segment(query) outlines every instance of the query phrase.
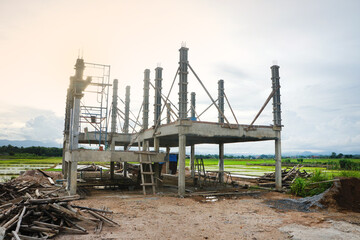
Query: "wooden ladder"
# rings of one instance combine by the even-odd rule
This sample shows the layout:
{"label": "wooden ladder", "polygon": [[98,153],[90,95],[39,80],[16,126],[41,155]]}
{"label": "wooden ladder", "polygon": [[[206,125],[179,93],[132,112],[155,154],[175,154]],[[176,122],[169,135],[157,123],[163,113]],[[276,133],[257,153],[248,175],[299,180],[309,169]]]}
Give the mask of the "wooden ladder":
{"label": "wooden ladder", "polygon": [[206,174],[204,165],[203,158],[198,159],[197,157],[195,160],[195,169],[197,169],[198,181],[198,182],[201,188],[202,184],[203,186],[201,178],[203,178],[204,185],[206,182]]}
{"label": "wooden ladder", "polygon": [[[145,161],[143,161],[142,157],[142,153],[140,153],[139,156],[141,180],[142,181],[141,185],[143,188],[143,194],[146,195],[146,187],[150,186],[152,187],[152,191],[155,196],[156,193],[155,185],[156,186],[154,179],[154,172],[152,168],[152,164],[151,160],[150,155],[147,155],[147,160]],[[150,181],[152,182],[147,182],[144,180],[149,179],[145,176],[150,176]],[[147,169],[145,168],[144,170],[144,166],[148,166],[149,171],[143,171]],[[139,151],[140,149],[140,143],[138,143],[139,147]]]}

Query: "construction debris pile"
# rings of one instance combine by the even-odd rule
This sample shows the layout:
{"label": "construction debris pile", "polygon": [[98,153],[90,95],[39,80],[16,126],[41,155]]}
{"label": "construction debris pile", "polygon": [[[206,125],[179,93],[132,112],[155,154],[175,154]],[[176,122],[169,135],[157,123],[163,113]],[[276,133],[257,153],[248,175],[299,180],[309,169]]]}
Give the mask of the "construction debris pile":
{"label": "construction debris pile", "polygon": [[[282,184],[284,187],[288,187],[294,182],[297,177],[306,178],[307,178],[311,177],[311,173],[306,172],[306,170],[301,170],[302,165],[297,165],[290,169],[289,168],[283,169],[281,173],[282,179]],[[275,172],[271,172],[273,173],[266,173],[258,179],[259,186],[268,187],[274,187],[275,185]]]}
{"label": "construction debris pile", "polygon": [[20,176],[19,178],[5,183],[0,183],[0,240],[7,239],[46,239],[55,236],[60,233],[79,234],[87,234],[87,230],[83,227],[79,225],[79,222],[87,224],[94,224],[95,228],[95,232],[100,232],[104,223],[110,226],[119,225],[107,216],[113,212],[105,209],[97,209],[78,206],[70,204],[70,201],[81,199],[79,195],[68,196],[64,188],[60,186],[55,186],[51,184],[45,184],[40,181],[24,181],[20,179],[24,176]]}

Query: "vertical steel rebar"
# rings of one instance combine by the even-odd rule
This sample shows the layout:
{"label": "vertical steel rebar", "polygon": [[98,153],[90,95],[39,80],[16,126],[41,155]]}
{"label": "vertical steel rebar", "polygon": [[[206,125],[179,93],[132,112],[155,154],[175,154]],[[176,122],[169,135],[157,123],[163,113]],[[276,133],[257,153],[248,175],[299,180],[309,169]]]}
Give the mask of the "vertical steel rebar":
{"label": "vertical steel rebar", "polygon": [[188,51],[189,49],[185,47],[181,47],[179,51],[180,51],[179,72],[179,119],[186,119],[187,117],[187,99],[188,71]]}
{"label": "vertical steel rebar", "polygon": [[163,68],[159,67],[158,66],[155,70],[155,83],[154,110],[154,126],[162,124],[161,123],[161,115],[160,117],[161,111],[161,100],[162,94],[161,96],[162,84],[162,72]]}
{"label": "vertical steel rebar", "polygon": [[148,123],[149,115],[148,117],[149,111],[149,96],[150,78],[150,71],[149,69],[145,69],[144,74],[144,78],[143,97],[143,129],[147,129],[148,127]]}

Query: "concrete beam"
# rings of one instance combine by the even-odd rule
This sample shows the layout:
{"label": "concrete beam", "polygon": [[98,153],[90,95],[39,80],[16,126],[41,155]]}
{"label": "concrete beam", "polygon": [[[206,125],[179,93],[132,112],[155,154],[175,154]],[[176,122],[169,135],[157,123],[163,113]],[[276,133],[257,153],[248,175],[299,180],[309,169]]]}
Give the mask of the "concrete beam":
{"label": "concrete beam", "polygon": [[165,153],[146,152],[140,151],[142,152],[136,151],[125,151],[127,152],[119,151],[101,151],[85,149],[78,149],[73,151],[66,152],[65,157],[66,162],[80,162],[84,161],[91,162],[112,162],[110,161],[119,162],[140,162],[140,154],[142,154],[142,159],[146,159],[149,154],[151,162],[164,162],[166,155]]}

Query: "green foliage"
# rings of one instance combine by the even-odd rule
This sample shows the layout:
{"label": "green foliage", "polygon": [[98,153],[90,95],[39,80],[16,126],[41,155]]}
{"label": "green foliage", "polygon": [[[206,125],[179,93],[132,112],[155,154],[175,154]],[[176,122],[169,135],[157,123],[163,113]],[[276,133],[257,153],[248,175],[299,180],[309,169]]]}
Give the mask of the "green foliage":
{"label": "green foliage", "polygon": [[4,160],[0,160],[0,165],[18,164],[57,164],[62,162],[62,158],[60,157],[53,157],[51,158],[31,159],[14,159]]}
{"label": "green foliage", "polygon": [[332,182],[323,182],[331,179],[331,177],[325,173],[318,169],[316,169],[313,173],[310,179],[298,178],[297,178],[291,186],[291,193],[296,194],[294,195],[303,197],[307,196],[311,196],[319,194],[323,192],[329,188],[332,184]]}
{"label": "green foliage", "polygon": [[304,160],[301,158],[296,160],[298,161],[296,162],[300,163],[303,163]]}
{"label": "green foliage", "polygon": [[291,186],[291,193],[297,196],[302,196],[303,198],[306,194],[305,188],[307,185],[307,183],[305,179],[301,178],[296,178],[294,182]]}
{"label": "green foliage", "polygon": [[282,162],[285,163],[291,163],[291,159],[283,159]]}
{"label": "green foliage", "polygon": [[27,154],[39,156],[57,157],[62,156],[62,148],[48,147],[39,147],[41,146],[34,147],[36,146],[29,147],[23,148],[25,147],[18,147],[10,145],[6,145],[8,146],[0,146],[0,154],[5,155],[18,157],[22,155],[23,154]]}
{"label": "green foliage", "polygon": [[340,159],[342,160],[339,160],[340,169],[349,170],[360,170],[360,163],[345,159]]}
{"label": "green foliage", "polygon": [[340,174],[340,176],[345,177],[353,177],[360,178],[360,171],[341,171]]}

